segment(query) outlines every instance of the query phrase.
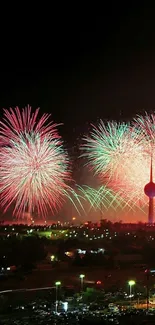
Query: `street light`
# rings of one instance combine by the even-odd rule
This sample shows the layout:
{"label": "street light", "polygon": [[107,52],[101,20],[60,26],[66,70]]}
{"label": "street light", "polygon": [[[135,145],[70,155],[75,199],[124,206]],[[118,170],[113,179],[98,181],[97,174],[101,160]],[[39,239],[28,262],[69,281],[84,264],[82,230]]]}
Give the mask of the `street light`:
{"label": "street light", "polygon": [[81,291],[83,291],[83,284],[85,276],[84,274],[80,274],[79,278],[80,276],[81,286]]}
{"label": "street light", "polygon": [[130,304],[131,304],[132,290],[132,286],[133,286],[137,283],[133,280],[129,280],[131,281],[128,281],[128,283],[130,291]]}
{"label": "street light", "polygon": [[56,283],[55,281],[56,295],[56,307],[55,311],[57,314],[58,304],[58,288],[61,284],[60,280],[59,282],[58,280]]}

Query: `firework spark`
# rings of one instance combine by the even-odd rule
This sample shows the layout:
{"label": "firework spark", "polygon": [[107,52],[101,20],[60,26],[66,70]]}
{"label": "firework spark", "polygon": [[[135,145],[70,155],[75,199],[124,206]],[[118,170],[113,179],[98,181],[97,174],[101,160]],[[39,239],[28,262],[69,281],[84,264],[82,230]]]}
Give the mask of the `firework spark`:
{"label": "firework spark", "polygon": [[50,135],[55,138],[59,138],[59,137],[57,129],[58,124],[55,124],[51,121],[47,123],[45,123],[49,120],[50,114],[43,114],[41,118],[42,119],[38,119],[39,108],[35,110],[34,114],[31,108],[28,104],[28,106],[21,110],[17,107],[14,109],[10,108],[10,110],[4,109],[4,116],[2,121],[0,121],[0,144],[4,146],[9,144],[11,139],[16,140],[18,143],[19,138],[19,135],[24,134],[28,134],[32,132],[40,134],[42,136],[50,136]]}
{"label": "firework spark", "polygon": [[142,116],[138,115],[134,120],[134,126],[138,129],[140,133],[142,133],[147,141],[148,146],[150,146],[152,150],[152,146],[154,146],[155,144],[155,114],[150,114],[150,115],[146,112],[144,116]]}
{"label": "firework spark", "polygon": [[[26,211],[30,213],[36,211],[39,215],[46,216],[48,209],[54,211],[61,206],[63,199],[67,197],[74,203],[74,200],[70,197],[74,196],[74,191],[67,184],[71,179],[68,156],[63,147],[63,143],[57,131],[57,125],[51,122],[47,124],[46,123],[50,115],[44,114],[41,119],[37,122],[38,110],[31,114],[31,107],[23,109],[21,113],[18,107],[9,111],[5,110],[5,115],[4,119],[0,124],[0,142],[1,146],[0,153],[0,184],[1,204],[5,211],[9,208],[12,203],[14,204],[14,214],[18,217],[22,216]],[[79,201],[77,194],[75,194],[76,199]]]}

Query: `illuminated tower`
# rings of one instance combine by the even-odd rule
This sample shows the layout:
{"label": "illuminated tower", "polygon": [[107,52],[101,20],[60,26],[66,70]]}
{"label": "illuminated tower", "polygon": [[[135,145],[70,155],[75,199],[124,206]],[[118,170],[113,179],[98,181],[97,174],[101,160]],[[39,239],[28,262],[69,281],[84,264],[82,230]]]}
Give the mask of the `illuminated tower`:
{"label": "illuminated tower", "polygon": [[149,197],[149,203],[148,218],[148,222],[149,224],[153,224],[154,220],[153,221],[154,217],[154,214],[153,216],[154,212],[153,199],[155,196],[155,183],[153,181],[152,164],[152,157],[151,157],[150,174],[150,181],[149,183],[145,185],[144,189],[144,193]]}

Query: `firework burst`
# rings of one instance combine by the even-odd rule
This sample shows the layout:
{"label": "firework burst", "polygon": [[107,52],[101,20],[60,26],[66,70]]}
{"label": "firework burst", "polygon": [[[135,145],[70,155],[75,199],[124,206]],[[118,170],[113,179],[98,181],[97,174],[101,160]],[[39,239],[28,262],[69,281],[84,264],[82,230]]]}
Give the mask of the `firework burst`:
{"label": "firework burst", "polygon": [[[63,147],[63,143],[57,131],[57,125],[51,122],[46,125],[49,115],[44,114],[41,119],[37,122],[38,110],[36,110],[34,114],[31,114],[31,108],[29,107],[24,109],[20,112],[19,108],[4,111],[5,115],[4,120],[0,124],[0,142],[1,146],[0,153],[0,182],[1,204],[6,211],[13,202],[14,206],[14,215],[20,217],[25,212],[33,213],[35,210],[39,215],[46,216],[48,209],[53,211],[60,207],[64,198],[69,197],[72,202],[73,200],[70,195],[70,194],[74,195],[74,191],[67,184],[71,179],[68,156]],[[79,198],[75,195],[77,200]]]}
{"label": "firework burst", "polygon": [[[85,152],[81,155],[87,158],[87,164],[99,177],[100,181],[120,197],[127,202],[128,205],[132,206],[136,204],[142,208],[148,202],[147,198],[144,194],[144,186],[149,182],[150,162],[150,139],[154,139],[153,134],[155,116],[147,116],[143,118],[138,117],[138,121],[132,124],[120,123],[112,122],[105,124],[101,121],[98,128],[94,127],[93,128],[90,136],[84,138],[84,143],[81,149]],[[150,135],[148,138],[148,130],[151,130]],[[155,175],[155,169],[154,171],[154,177]]]}

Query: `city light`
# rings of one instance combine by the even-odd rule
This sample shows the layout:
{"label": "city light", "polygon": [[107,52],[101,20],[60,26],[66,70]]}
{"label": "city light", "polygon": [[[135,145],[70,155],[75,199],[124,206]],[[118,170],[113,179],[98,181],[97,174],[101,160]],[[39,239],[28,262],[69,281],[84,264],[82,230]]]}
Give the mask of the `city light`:
{"label": "city light", "polygon": [[97,285],[101,285],[102,283],[100,280],[96,282]]}
{"label": "city light", "polygon": [[51,257],[51,261],[52,263],[55,259],[55,256],[53,254]]}
{"label": "city light", "polygon": [[68,310],[68,302],[63,302],[63,307],[65,312],[69,311]]}

